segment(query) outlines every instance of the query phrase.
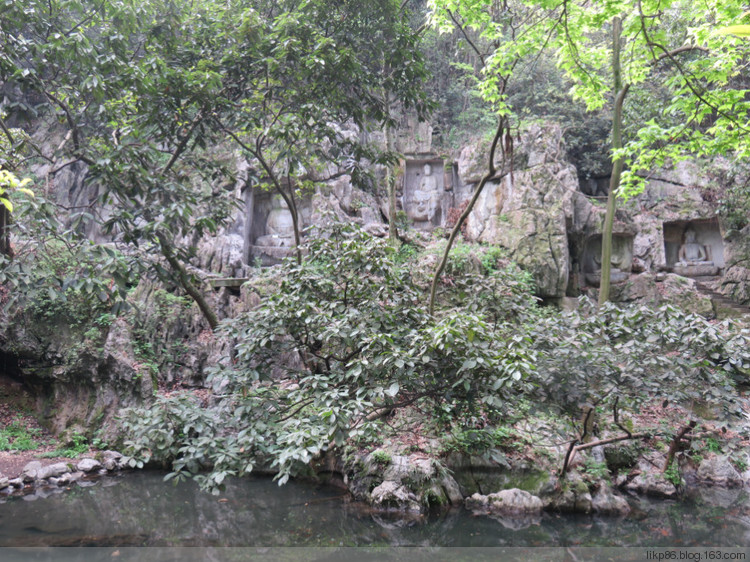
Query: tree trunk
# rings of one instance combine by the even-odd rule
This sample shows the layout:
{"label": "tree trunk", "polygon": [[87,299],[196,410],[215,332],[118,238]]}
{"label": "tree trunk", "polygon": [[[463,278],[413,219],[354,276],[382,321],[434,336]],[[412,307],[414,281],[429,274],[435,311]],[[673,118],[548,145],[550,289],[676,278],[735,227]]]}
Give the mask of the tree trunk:
{"label": "tree trunk", "polygon": [[267,163],[260,150],[254,151],[249,149],[249,152],[255,156],[271,179],[276,190],[284,200],[290,212],[292,217],[295,242],[295,255],[298,266],[302,264],[301,243],[301,238],[298,215],[291,182],[288,176],[287,177],[289,184],[290,193],[286,193],[280,183],[272,167]]}
{"label": "tree trunk", "polygon": [[612,135],[613,165],[609,188],[606,212],[602,235],[601,272],[598,305],[600,306],[609,300],[610,294],[611,259],[612,251],[612,234],[616,204],[617,192],[624,163],[621,157],[615,154],[622,146],[622,111],[624,99],[629,86],[623,86],[621,76],[620,53],[622,25],[620,17],[616,17],[613,21],[613,56],[612,63],[614,82],[614,90],[616,97],[613,112]]}
{"label": "tree trunk", "polygon": [[10,221],[10,214],[6,208],[2,205],[0,205],[0,254],[10,257],[12,257],[10,243],[9,229],[8,228]]}
{"label": "tree trunk", "polygon": [[[389,240],[392,245],[396,245],[399,237],[397,224],[396,220],[397,208],[394,171],[393,166],[389,165],[386,168],[386,185],[388,200],[388,206]],[[393,150],[393,132],[390,124],[391,112],[390,95],[384,87],[383,89],[383,97],[386,115],[384,127],[384,132],[386,143],[386,152],[390,154]]]}
{"label": "tree trunk", "polygon": [[436,297],[436,291],[440,276],[444,270],[454,241],[463,224],[471,212],[478,198],[488,181],[495,177],[497,171],[495,167],[494,160],[497,146],[503,136],[507,122],[507,118],[500,116],[497,129],[494,135],[489,155],[488,172],[482,178],[477,187],[473,196],[453,227],[441,260],[433,276],[431,285],[429,303],[429,314],[433,316]]}
{"label": "tree trunk", "polygon": [[[397,217],[396,184],[393,166],[388,166],[386,172],[386,182],[388,195],[389,209],[389,214],[388,218],[389,224],[389,239],[392,244],[396,244],[399,237],[396,215]],[[385,124],[386,150],[390,153],[393,149],[393,145],[392,130],[389,124]]]}
{"label": "tree trunk", "polygon": [[298,265],[301,265],[302,261],[301,246],[301,234],[299,224],[299,217],[296,202],[294,195],[294,189],[291,180],[287,175],[287,180],[289,188],[288,198],[284,194],[283,190],[279,189],[287,204],[292,215],[295,243],[295,256]]}
{"label": "tree trunk", "polygon": [[218,318],[200,290],[191,282],[190,277],[182,263],[175,256],[173,244],[168,240],[166,236],[161,233],[157,235],[162,253],[170,266],[177,275],[183,288],[190,297],[195,301],[204,317],[207,321],[211,329],[215,330],[218,324]]}

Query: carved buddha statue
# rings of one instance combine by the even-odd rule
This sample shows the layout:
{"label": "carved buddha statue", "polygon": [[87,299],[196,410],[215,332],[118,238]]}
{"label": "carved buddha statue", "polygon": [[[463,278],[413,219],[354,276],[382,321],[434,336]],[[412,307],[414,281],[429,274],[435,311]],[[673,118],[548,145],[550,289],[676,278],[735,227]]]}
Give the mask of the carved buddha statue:
{"label": "carved buddha statue", "polygon": [[271,200],[272,207],[267,217],[266,224],[265,235],[259,237],[255,243],[256,246],[277,247],[290,247],[294,246],[294,234],[293,217],[284,200],[280,195],[275,195]]}
{"label": "carved buddha statue", "polygon": [[439,203],[439,194],[437,177],[432,174],[432,168],[430,164],[424,164],[424,174],[420,181],[418,188],[413,192],[411,204],[407,210],[407,213],[414,222],[428,222],[432,221],[436,213]]}
{"label": "carved buddha statue", "polygon": [[710,258],[710,249],[696,242],[696,234],[691,228],[685,231],[685,243],[680,247],[678,257],[678,263],[683,264],[692,265],[696,264],[703,265],[709,265],[713,264]]}
{"label": "carved buddha statue", "polygon": [[684,242],[680,247],[678,253],[678,260],[673,269],[674,273],[689,277],[711,276],[719,274],[719,269],[712,260],[711,251],[710,246],[705,246],[697,242],[697,236],[695,232],[692,228],[688,228],[685,232],[684,237]]}
{"label": "carved buddha statue", "polygon": [[[627,280],[630,276],[630,272],[632,265],[632,255],[628,248],[628,244],[622,238],[614,237],[611,250],[610,259],[610,283],[620,283]],[[588,246],[584,263],[584,278],[587,283],[592,286],[600,287],[602,263],[601,256],[602,248],[601,243],[601,239],[596,239]]]}

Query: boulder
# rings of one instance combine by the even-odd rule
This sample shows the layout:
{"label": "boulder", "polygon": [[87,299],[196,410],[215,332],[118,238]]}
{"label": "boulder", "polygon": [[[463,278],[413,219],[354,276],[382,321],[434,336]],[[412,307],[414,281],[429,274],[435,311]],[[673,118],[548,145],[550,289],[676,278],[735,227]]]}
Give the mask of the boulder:
{"label": "boulder", "polygon": [[10,483],[10,481],[7,477],[1,476],[0,477],[0,490],[2,490],[9,487]]}
{"label": "boulder", "polygon": [[646,495],[659,498],[675,498],[679,496],[680,492],[676,486],[671,482],[667,481],[662,475],[653,473],[640,474],[633,479],[625,486],[627,490]]}
{"label": "boulder", "polygon": [[626,499],[621,496],[614,493],[609,483],[602,481],[592,497],[592,506],[594,513],[605,515],[611,515],[622,516],[627,515],[630,511],[630,507]]}
{"label": "boulder", "polygon": [[415,494],[408,489],[403,485],[391,480],[385,480],[371,492],[371,502],[374,508],[387,510],[404,511],[421,512],[420,504]]}
{"label": "boulder", "polygon": [[700,464],[697,471],[697,478],[702,484],[730,487],[739,487],[744,485],[742,477],[730,462],[726,456],[715,456],[703,460]]}
{"label": "boulder", "polygon": [[76,465],[77,470],[85,473],[89,473],[102,468],[102,464],[98,461],[94,459],[89,458],[85,458],[78,462],[77,467]]}
{"label": "boulder", "polygon": [[22,471],[21,477],[23,482],[32,482],[36,480],[38,472],[42,469],[42,463],[38,461],[31,461],[25,465]]}
{"label": "boulder", "polygon": [[354,497],[366,501],[377,509],[421,512],[430,508],[457,505],[464,501],[458,483],[433,459],[401,455],[391,455],[385,450],[381,449],[349,462],[345,469],[345,482]]}
{"label": "boulder", "polygon": [[40,480],[44,480],[53,477],[58,477],[65,473],[70,472],[70,469],[67,463],[61,462],[40,468],[36,474],[36,478]]}
{"label": "boulder", "polygon": [[593,500],[587,485],[578,473],[572,473],[567,475],[566,479],[558,491],[551,496],[548,508],[555,511],[577,513],[591,513],[593,509]]}
{"label": "boulder", "polygon": [[69,472],[60,476],[57,480],[57,485],[60,486],[66,486],[73,482],[73,478],[72,474]]}
{"label": "boulder", "polygon": [[520,489],[515,488],[505,490],[487,495],[475,494],[465,500],[465,506],[472,511],[486,513],[496,515],[508,515],[534,513],[540,513],[544,507],[544,504],[540,498]]}

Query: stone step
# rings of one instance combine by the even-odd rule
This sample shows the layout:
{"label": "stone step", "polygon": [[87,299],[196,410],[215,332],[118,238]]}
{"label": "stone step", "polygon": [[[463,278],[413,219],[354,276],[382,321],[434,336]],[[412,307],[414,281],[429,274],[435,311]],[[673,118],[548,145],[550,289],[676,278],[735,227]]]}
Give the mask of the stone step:
{"label": "stone step", "polygon": [[750,316],[750,307],[743,305],[732,300],[725,295],[717,292],[705,284],[718,278],[709,278],[707,279],[696,280],[696,288],[703,294],[711,299],[716,316],[719,319],[732,318]]}
{"label": "stone step", "polygon": [[215,278],[209,280],[209,284],[214,288],[229,287],[240,287],[241,285],[249,280],[249,278]]}

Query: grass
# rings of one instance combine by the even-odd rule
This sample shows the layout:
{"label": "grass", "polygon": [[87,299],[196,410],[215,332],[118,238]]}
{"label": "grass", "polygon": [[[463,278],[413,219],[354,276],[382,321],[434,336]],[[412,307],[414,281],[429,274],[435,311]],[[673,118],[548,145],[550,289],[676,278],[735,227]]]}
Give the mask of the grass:
{"label": "grass", "polygon": [[4,428],[0,430],[0,451],[28,451],[37,449],[40,445],[37,440],[42,431],[38,429],[25,427],[20,420],[17,418]]}
{"label": "grass", "polygon": [[58,457],[75,458],[84,453],[88,452],[89,446],[87,438],[82,434],[78,433],[74,433],[65,447],[61,447],[52,451],[46,452],[39,455],[40,458],[53,458]]}

